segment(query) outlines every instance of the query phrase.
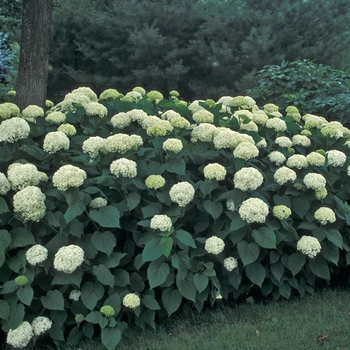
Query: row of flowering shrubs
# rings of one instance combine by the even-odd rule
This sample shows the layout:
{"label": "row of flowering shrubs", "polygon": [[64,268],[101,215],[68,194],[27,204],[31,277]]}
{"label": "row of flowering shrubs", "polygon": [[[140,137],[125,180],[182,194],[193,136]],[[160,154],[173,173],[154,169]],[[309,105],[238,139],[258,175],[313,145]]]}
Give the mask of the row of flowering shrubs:
{"label": "row of flowering shrubs", "polygon": [[350,262],[348,226],[350,217],[347,201],[350,197],[350,151],[349,147],[350,131],[338,122],[328,122],[323,117],[308,114],[301,116],[297,108],[291,106],[281,113],[276,105],[269,103],[260,109],[252,98],[245,96],[223,97],[217,102],[210,100],[187,103],[179,99],[177,91],[171,91],[168,101],[157,91],[147,92],[139,86],[124,96],[114,89],[105,90],[99,97],[89,88],[81,87],[66,95],[65,99],[45,112],[37,106],[29,106],[22,111],[9,101],[0,105],[0,322],[8,344],[22,348],[45,333],[56,343],[67,341],[77,344],[82,338],[99,336],[107,349],[114,350],[128,324],[155,327],[155,320],[169,316],[184,306],[190,306],[200,311],[204,305],[213,305],[217,299],[236,299],[256,288],[262,297],[284,298],[313,292],[319,280],[327,282]]}

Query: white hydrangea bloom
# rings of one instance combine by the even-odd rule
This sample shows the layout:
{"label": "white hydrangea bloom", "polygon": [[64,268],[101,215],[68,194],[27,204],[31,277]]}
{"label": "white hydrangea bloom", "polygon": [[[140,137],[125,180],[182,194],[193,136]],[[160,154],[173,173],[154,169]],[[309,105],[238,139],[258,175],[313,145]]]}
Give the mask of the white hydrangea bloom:
{"label": "white hydrangea bloom", "polygon": [[176,118],[181,117],[181,115],[173,110],[168,110],[164,112],[161,115],[161,119],[166,120],[168,120],[170,123],[172,119]]}
{"label": "white hydrangea bloom", "polygon": [[10,183],[4,174],[0,172],[0,195],[5,195],[10,191],[11,187]]}
{"label": "white hydrangea bloom", "polygon": [[146,178],[145,183],[148,189],[158,189],[164,186],[166,182],[166,180],[160,175],[151,175]]}
{"label": "white hydrangea bloom", "polygon": [[91,103],[91,101],[89,97],[85,94],[84,93],[72,92],[73,93],[68,93],[65,97],[63,101],[57,104],[56,107],[57,108],[61,110],[61,112],[70,112],[68,111],[75,113],[76,111],[76,106],[75,108],[73,104],[79,104],[82,106],[84,106],[90,103]]}
{"label": "white hydrangea bloom", "polygon": [[36,105],[30,105],[23,109],[22,114],[23,118],[29,121],[35,122],[35,119],[39,117],[43,117],[44,116],[44,112],[43,108]]}
{"label": "white hydrangea bloom", "polygon": [[314,217],[321,225],[325,225],[328,223],[334,223],[336,220],[336,216],[333,210],[329,208],[325,207],[321,207],[314,213]]}
{"label": "white hydrangea bloom", "polygon": [[27,121],[22,118],[17,117],[13,117],[13,118],[8,119],[1,122],[0,127],[0,142],[14,143],[15,142],[22,139],[26,139],[29,135],[30,131],[30,127]]}
{"label": "white hydrangea bloom", "polygon": [[302,236],[298,242],[297,245],[297,250],[301,252],[302,254],[306,255],[310,258],[314,258],[321,250],[321,246],[317,238],[310,236]]}
{"label": "white hydrangea bloom", "polygon": [[263,137],[261,140],[256,143],[256,147],[259,149],[262,149],[267,147],[267,143],[265,139]]}
{"label": "white hydrangea bloom", "polygon": [[81,291],[76,289],[74,289],[70,292],[69,296],[69,300],[70,299],[74,301],[79,301],[79,300],[81,296]]}
{"label": "white hydrangea bloom", "polygon": [[111,173],[115,175],[117,177],[122,177],[133,178],[137,176],[137,166],[136,162],[133,161],[125,158],[121,158],[116,160],[111,163],[110,168]]}
{"label": "white hydrangea bloom", "polygon": [[346,161],[346,155],[342,152],[338,150],[331,150],[327,152],[327,157],[328,165],[335,167],[343,167]]}
{"label": "white hydrangea bloom", "polygon": [[122,154],[130,150],[131,150],[134,145],[129,135],[120,133],[117,134],[113,135],[112,135],[108,137],[107,138],[104,142],[104,152],[111,153],[116,153],[118,152]]}
{"label": "white hydrangea bloom", "polygon": [[[87,87],[79,87],[75,89],[70,93],[73,94],[81,94],[86,96],[89,100],[93,102],[97,102],[98,99],[96,94],[95,93],[91,88]],[[69,93],[68,95],[70,95]]]}
{"label": "white hydrangea bloom", "polygon": [[83,142],[82,147],[83,152],[87,154],[93,159],[97,157],[99,152],[101,152],[105,150],[105,146],[106,140],[99,136],[92,136],[94,137],[90,137]]}
{"label": "white hydrangea bloom", "polygon": [[78,246],[74,245],[67,246],[63,246],[56,252],[53,265],[56,270],[69,274],[73,273],[84,261],[84,253],[83,249]]}
{"label": "white hydrangea bloom", "polygon": [[72,125],[67,123],[65,124],[61,124],[57,129],[57,131],[63,132],[64,134],[68,136],[72,136],[76,135],[77,132],[75,127]]}
{"label": "white hydrangea bloom", "polygon": [[139,306],[140,306],[141,301],[138,295],[134,293],[129,293],[125,295],[122,302],[125,307],[133,309],[138,307]]}
{"label": "white hydrangea bloom", "polygon": [[228,210],[233,212],[236,211],[237,208],[236,207],[233,199],[231,198],[230,198],[226,200],[226,206]]}
{"label": "white hydrangea bloom", "polygon": [[263,177],[260,171],[255,168],[251,167],[243,167],[243,168],[235,173],[234,178],[234,182],[235,188],[237,188],[241,190],[242,191],[256,190],[263,182]]}
{"label": "white hydrangea bloom", "polygon": [[235,118],[241,123],[247,118],[252,121],[253,119],[253,113],[248,110],[238,110],[234,112],[233,117]]}
{"label": "white hydrangea bloom", "polygon": [[314,152],[312,152],[306,156],[307,162],[308,160],[309,165],[314,166],[322,166],[325,164],[326,158],[322,155],[320,153]]}
{"label": "white hydrangea bloom", "polygon": [[47,259],[48,255],[48,250],[43,246],[39,244],[37,244],[28,249],[26,253],[26,259],[28,262],[30,264],[34,266],[43,262]]}
{"label": "white hydrangea bloom", "polygon": [[191,141],[195,143],[199,140],[203,142],[212,142],[214,137],[217,133],[217,129],[213,124],[205,123],[198,124],[200,125],[194,127],[191,134]]}
{"label": "white hydrangea bloom", "polygon": [[37,222],[41,220],[45,215],[46,211],[46,207],[44,202],[46,197],[41,191],[40,188],[33,186],[28,186],[18,192],[14,195],[13,200],[14,211],[19,214],[20,219],[24,222],[31,221]]}
{"label": "white hydrangea bloom", "polygon": [[279,146],[284,148],[288,148],[292,146],[293,143],[292,142],[288,137],[284,136],[280,136],[275,139],[275,143]]}
{"label": "white hydrangea bloom", "polygon": [[210,112],[204,109],[205,110],[199,110],[193,113],[192,117],[194,121],[198,124],[205,123],[213,123],[214,119],[214,115]]}
{"label": "white hydrangea bloom", "polygon": [[205,108],[199,105],[199,102],[203,102],[203,103],[206,101],[202,100],[196,100],[192,102],[188,107],[189,110],[193,113],[194,113],[199,110],[205,110]]}
{"label": "white hydrangea bloom", "polygon": [[180,117],[171,118],[173,119],[169,120],[171,124],[174,128],[185,129],[187,130],[190,129],[190,122],[186,119],[184,117],[178,116]]}
{"label": "white hydrangea bloom", "polygon": [[35,186],[39,184],[41,179],[40,173],[35,165],[30,163],[20,164],[22,163],[12,163],[8,168],[7,176],[10,183],[12,189],[16,191],[17,190],[22,189],[28,186]]}
{"label": "white hydrangea bloom", "polygon": [[253,111],[253,120],[256,124],[260,125],[265,126],[268,119],[269,119],[266,113],[262,110],[256,110],[258,111]]}
{"label": "white hydrangea bloom", "polygon": [[286,165],[291,168],[302,169],[302,168],[306,168],[308,167],[308,163],[307,158],[303,155],[297,154],[295,154],[288,158]]}
{"label": "white hydrangea bloom", "polygon": [[171,229],[172,225],[172,222],[170,218],[166,215],[157,215],[153,216],[150,222],[150,227],[153,229],[157,230],[157,229],[163,232],[167,232]]}
{"label": "white hydrangea bloom", "polygon": [[242,141],[239,133],[228,128],[219,127],[213,139],[214,146],[218,149],[227,148],[234,148]]}
{"label": "white hydrangea bloom", "polygon": [[256,123],[252,121],[251,121],[248,123],[240,124],[240,130],[245,130],[249,131],[258,132],[258,127]]}
{"label": "white hydrangea bloom", "polygon": [[272,103],[268,103],[263,106],[264,110],[264,112],[269,114],[275,112],[277,112],[279,109],[280,108],[276,105]]}
{"label": "white hydrangea bloom", "polygon": [[316,173],[309,173],[304,176],[303,182],[307,188],[317,191],[322,190],[320,189],[325,188],[326,184],[326,180],[323,175]]}
{"label": "white hydrangea bloom", "polygon": [[51,328],[52,324],[52,321],[48,318],[44,316],[39,316],[35,318],[34,318],[31,324],[33,332],[36,336],[38,336],[42,334]]}
{"label": "white hydrangea bloom", "polygon": [[211,238],[206,239],[204,248],[207,252],[211,254],[216,255],[220,253],[224,250],[225,245],[224,241],[220,238],[216,236],[209,237]]}
{"label": "white hydrangea bloom", "polygon": [[224,259],[224,268],[225,266],[226,270],[231,271],[235,269],[238,265],[238,262],[236,258],[232,257],[229,257]]}
{"label": "white hydrangea bloom", "polygon": [[271,162],[276,164],[278,166],[283,164],[286,160],[286,158],[283,153],[282,153],[278,151],[271,151],[273,152],[269,153],[268,157]]}
{"label": "white hydrangea bloom", "polygon": [[270,129],[272,129],[276,131],[277,132],[282,132],[286,130],[287,129],[287,125],[285,121],[277,117],[273,117],[275,118],[268,119],[265,126]]}
{"label": "white hydrangea bloom", "polygon": [[163,147],[162,145],[163,150],[173,152],[177,154],[178,153],[183,149],[183,145],[181,141],[181,140],[174,138],[170,138],[165,141],[164,140]]}
{"label": "white hydrangea bloom", "polygon": [[264,223],[269,212],[269,210],[268,206],[265,202],[258,198],[250,198],[244,201],[243,201],[238,211],[241,218],[249,223]]}
{"label": "white hydrangea bloom", "polygon": [[328,194],[328,192],[326,188],[322,188],[319,190],[315,191],[315,197],[320,200],[325,198]]}
{"label": "white hydrangea bloom", "polygon": [[245,142],[240,142],[233,152],[234,157],[246,160],[257,157],[259,155],[259,151],[257,147],[249,142],[243,141]]}
{"label": "white hydrangea bloom", "polygon": [[[137,121],[139,123],[143,122],[141,121],[148,117],[148,114],[142,110],[138,109],[135,109],[128,111],[126,114],[130,117],[131,121]],[[160,118],[156,117],[154,117],[158,120]]]}
{"label": "white hydrangea bloom", "polygon": [[320,131],[322,136],[330,138],[333,138],[338,139],[344,136],[344,135],[341,129],[338,127],[334,125],[327,124],[323,126],[322,127]]}
{"label": "white hydrangea bloom", "polygon": [[189,183],[185,181],[173,185],[170,190],[169,193],[172,202],[176,202],[179,206],[184,207],[191,202],[194,197],[195,191],[194,187]]}
{"label": "white hydrangea bloom", "polygon": [[274,179],[278,184],[282,185],[290,181],[294,182],[296,180],[297,176],[294,170],[290,169],[287,167],[283,166],[276,171],[274,175]]}
{"label": "white hydrangea bloom", "polygon": [[51,132],[47,133],[44,139],[43,145],[43,149],[47,152],[51,154],[55,153],[60,150],[68,150],[69,148],[70,143],[69,139],[66,134],[60,131],[54,131],[56,132]]}
{"label": "white hydrangea bloom", "polygon": [[136,145],[136,147],[139,147],[143,145],[143,141],[142,137],[138,135],[132,134],[133,135],[129,135],[129,140],[132,145],[133,149]]}
{"label": "white hydrangea bloom", "polygon": [[131,116],[130,114],[124,112],[120,112],[112,117],[110,120],[111,124],[116,128],[122,129],[130,125],[132,121]]}
{"label": "white hydrangea bloom", "polygon": [[138,120],[139,125],[145,130],[151,127],[156,124],[157,124],[162,120],[158,117],[153,115],[149,115],[145,114],[147,115],[143,117],[144,118]]}
{"label": "white hydrangea bloom", "polygon": [[294,135],[292,138],[292,144],[295,145],[300,145],[304,147],[309,147],[311,145],[311,141],[307,136],[301,135]]}
{"label": "white hydrangea bloom", "polygon": [[52,178],[53,185],[61,191],[66,191],[70,187],[78,187],[82,185],[84,181],[87,177],[86,172],[78,167],[71,165],[64,165],[57,170],[54,174]]}
{"label": "white hydrangea bloom", "polygon": [[27,346],[34,335],[32,327],[30,323],[26,321],[24,321],[15,329],[14,330],[10,329],[7,335],[7,343],[12,346],[16,348],[23,348]]}
{"label": "white hydrangea bloom", "polygon": [[105,198],[101,197],[97,197],[97,198],[92,199],[89,205],[91,205],[89,206],[96,209],[99,208],[106,206],[108,202],[107,201]]}
{"label": "white hydrangea bloom", "polygon": [[[219,100],[215,103],[218,104],[222,104],[222,106],[220,112],[221,113],[226,113],[224,112],[230,113],[231,111],[230,105],[231,107],[233,100],[234,102],[234,98],[230,96],[223,96],[219,98]],[[245,102],[246,104],[246,99]]]}
{"label": "white hydrangea bloom", "polygon": [[291,209],[284,205],[276,205],[278,206],[274,206],[272,212],[273,210],[273,215],[277,218],[281,220],[286,219],[291,215]]}
{"label": "white hydrangea bloom", "polygon": [[107,108],[103,105],[97,102],[92,102],[84,106],[85,110],[85,113],[89,116],[93,116],[95,115],[100,117],[101,118],[105,117],[108,113],[108,112]]}
{"label": "white hydrangea bloom", "polygon": [[203,171],[205,178],[210,179],[215,179],[218,181],[224,180],[227,173],[226,168],[221,165],[217,163],[212,163],[207,165],[206,165],[203,170]]}
{"label": "white hydrangea bloom", "polygon": [[60,124],[65,123],[66,119],[66,115],[63,113],[59,111],[55,111],[50,113],[49,113],[45,119],[46,122],[53,124]]}

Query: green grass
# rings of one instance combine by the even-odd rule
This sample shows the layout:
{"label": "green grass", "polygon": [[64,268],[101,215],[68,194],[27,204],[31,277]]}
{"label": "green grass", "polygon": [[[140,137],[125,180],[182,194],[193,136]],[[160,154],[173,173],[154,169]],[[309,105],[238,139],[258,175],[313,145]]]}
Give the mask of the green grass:
{"label": "green grass", "polygon": [[[333,291],[327,290],[305,298],[286,301],[276,301],[266,304],[240,304],[232,308],[223,305],[215,310],[189,316],[180,315],[166,320],[154,330],[141,331],[137,328],[132,328],[125,332],[117,350],[229,350],[248,350],[252,349],[287,350],[350,350],[350,290]],[[87,350],[100,350],[104,349],[99,342],[88,341],[80,344],[80,349]],[[79,347],[63,346],[59,350],[77,350]]]}

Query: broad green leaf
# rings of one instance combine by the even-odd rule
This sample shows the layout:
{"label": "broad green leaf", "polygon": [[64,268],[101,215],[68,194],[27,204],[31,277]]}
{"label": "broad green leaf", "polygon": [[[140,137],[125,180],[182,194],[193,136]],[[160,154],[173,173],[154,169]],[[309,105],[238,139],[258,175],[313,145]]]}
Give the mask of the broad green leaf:
{"label": "broad green leaf", "polygon": [[64,299],[62,293],[57,290],[51,290],[53,291],[48,291],[45,295],[40,298],[42,304],[46,309],[53,310],[64,310]]}
{"label": "broad green leaf", "polygon": [[176,277],[176,284],[179,290],[183,297],[194,302],[195,302],[196,296],[196,291],[197,293],[196,287],[194,283],[194,278],[193,274],[189,271],[188,271],[184,279],[180,279],[178,275]]}
{"label": "broad green leaf", "polygon": [[141,198],[140,194],[136,192],[131,192],[127,197],[127,204],[129,208],[130,211],[134,209],[139,205]]}
{"label": "broad green leaf", "polygon": [[175,312],[176,311],[177,311],[180,306],[182,301],[182,296],[178,289],[173,290],[170,288],[168,288],[162,291],[162,301],[163,305],[169,316]]}
{"label": "broad green leaf", "polygon": [[2,214],[10,211],[9,210],[9,209],[7,204],[4,198],[0,197],[0,214]]}
{"label": "broad green leaf", "polygon": [[99,283],[97,282],[93,283],[91,282],[87,282],[82,286],[81,291],[81,298],[83,303],[89,310],[93,310],[97,303],[103,296],[105,292],[105,291],[104,287]]}
{"label": "broad green leaf", "polygon": [[64,342],[66,340],[64,334],[63,329],[62,327],[57,325],[54,323],[53,323],[49,331],[49,334],[52,339],[56,341]]}
{"label": "broad green leaf", "polygon": [[133,291],[137,292],[141,292],[144,290],[145,286],[145,284],[143,278],[136,272],[135,272],[131,274],[130,279],[130,284]]}
{"label": "broad green leaf", "polygon": [[77,345],[81,339],[83,335],[80,327],[78,326],[76,326],[72,328],[67,338],[67,342],[68,344]]}
{"label": "broad green leaf", "polygon": [[262,247],[264,248],[275,249],[276,247],[276,236],[274,232],[270,229],[266,227],[262,227],[257,230],[253,230],[252,232],[252,236],[257,244]]}
{"label": "broad green leaf", "polygon": [[108,268],[105,265],[101,264],[97,266],[94,266],[93,268],[93,272],[96,277],[98,281],[104,285],[107,285],[111,287],[111,288],[114,286],[115,282],[115,278]]}
{"label": "broad green leaf", "polygon": [[312,273],[318,277],[319,277],[323,279],[330,280],[330,274],[329,269],[327,263],[322,256],[318,256],[314,259],[309,260],[309,266]]}
{"label": "broad green leaf", "polygon": [[95,248],[99,251],[109,255],[113,252],[113,248],[116,246],[117,241],[115,237],[112,232],[108,231],[101,232],[99,231],[95,231],[92,236],[91,238],[91,242]]}
{"label": "broad green leaf", "polygon": [[76,269],[73,273],[69,274],[68,274],[61,272],[56,272],[53,279],[51,283],[53,285],[74,285],[78,287],[80,287],[81,281],[82,281],[83,271],[80,269]]}
{"label": "broad green leaf", "polygon": [[33,290],[29,285],[22,287],[17,290],[17,296],[20,301],[24,304],[30,306],[34,295],[34,291]]}
{"label": "broad green leaf", "polygon": [[[10,233],[6,230],[0,230],[0,249],[5,250],[10,245],[11,241],[11,237]],[[1,200],[1,196],[0,198]]]}
{"label": "broad green leaf", "polygon": [[118,209],[116,207],[112,206],[106,206],[102,207],[97,210],[90,210],[89,215],[93,221],[97,222],[100,226],[104,227],[113,228],[120,228],[120,223],[119,221],[120,217],[120,213]]}
{"label": "broad green leaf", "polygon": [[21,323],[24,319],[25,313],[25,308],[23,304],[19,303],[14,303],[10,305],[10,315],[8,319],[8,325],[10,329],[16,329]]}
{"label": "broad green leaf", "polygon": [[180,175],[186,175],[186,164],[183,158],[177,157],[173,157],[169,159],[167,164],[166,165],[166,170],[171,173],[174,173]]}
{"label": "broad green leaf", "polygon": [[321,244],[321,256],[325,258],[327,260],[335,264],[336,265],[338,265],[339,259],[339,249],[335,245],[330,242],[324,241],[322,241]]}
{"label": "broad green leaf", "polygon": [[220,202],[216,202],[216,203],[209,200],[205,200],[203,203],[203,205],[205,209],[214,219],[218,219],[222,213],[223,211],[223,207],[221,203]]}
{"label": "broad green leaf", "polygon": [[200,182],[199,188],[202,193],[204,197],[211,193],[212,191],[218,187],[218,185],[217,181],[205,180]]}
{"label": "broad green leaf", "polygon": [[165,257],[169,257],[171,251],[173,246],[173,238],[171,237],[162,237],[159,244],[162,252]]}
{"label": "broad green leaf", "polygon": [[244,240],[243,240],[239,242],[238,241],[237,247],[239,255],[244,265],[248,265],[256,261],[259,256],[259,246],[255,243],[251,242],[251,244]]}
{"label": "broad green leaf", "polygon": [[276,279],[279,283],[280,282],[282,277],[283,277],[285,269],[281,261],[278,261],[278,262],[271,265],[271,271],[273,275]]}
{"label": "broad green leaf", "polygon": [[247,276],[253,284],[255,284],[261,287],[262,284],[266,276],[266,271],[264,267],[262,266],[260,262],[253,262],[253,263],[246,266],[245,267],[245,272]]}
{"label": "broad green leaf", "polygon": [[309,209],[310,207],[310,203],[307,199],[300,197],[295,197],[292,202],[292,206],[293,210],[292,211],[296,213],[300,218],[303,218]]}
{"label": "broad green leaf", "polygon": [[172,266],[178,270],[177,276],[181,281],[185,278],[190,266],[190,258],[187,253],[183,251],[178,252],[172,256],[171,263],[172,261]]}
{"label": "broad green leaf", "polygon": [[28,245],[32,245],[36,244],[33,234],[29,230],[22,227],[14,228],[11,232],[11,247],[24,247]]}
{"label": "broad green leaf", "polygon": [[283,283],[279,288],[279,292],[285,299],[289,299],[291,294],[291,287],[287,282],[283,282]]}
{"label": "broad green leaf", "polygon": [[108,305],[112,306],[114,310],[116,315],[118,315],[121,309],[121,300],[118,292],[111,294],[104,302],[104,305]]}
{"label": "broad green leaf", "polygon": [[18,287],[14,280],[11,280],[6,282],[0,286],[0,294],[8,294],[13,292],[18,289]]}
{"label": "broad green leaf", "polygon": [[124,287],[130,284],[130,279],[129,272],[126,270],[121,268],[117,268],[114,272],[115,280],[115,286]]}
{"label": "broad green leaf", "polygon": [[199,293],[203,292],[207,287],[209,282],[209,279],[207,275],[203,273],[196,273],[194,276],[194,283]]}
{"label": "broad green leaf", "polygon": [[145,219],[161,213],[162,207],[162,205],[158,203],[153,203],[141,208],[141,210],[143,215],[143,219]]}
{"label": "broad green leaf", "polygon": [[142,261],[145,262],[149,261],[153,261],[157,259],[163,254],[162,250],[160,246],[160,239],[158,239],[154,238],[148,242],[147,243],[144,248],[142,254]]}
{"label": "broad green leaf", "polygon": [[8,319],[10,315],[10,307],[6,300],[0,300],[0,319],[7,320],[9,320]]}
{"label": "broad green leaf", "polygon": [[175,234],[175,237],[182,243],[187,246],[194,248],[196,248],[196,246],[195,242],[192,237],[192,236],[189,232],[182,230],[177,230]]}
{"label": "broad green leaf", "polygon": [[293,276],[294,276],[301,270],[305,263],[305,256],[301,254],[297,253],[292,253],[288,258],[288,267],[291,272],[292,272]]}
{"label": "broad green leaf", "polygon": [[106,348],[108,350],[115,350],[116,347],[119,343],[121,339],[121,332],[118,328],[114,327],[115,328],[106,328],[102,329],[101,333],[101,337],[102,343]]}
{"label": "broad green leaf", "polygon": [[237,290],[241,284],[241,277],[242,279],[241,272],[239,270],[235,270],[229,274],[229,281],[233,287]]}
{"label": "broad green leaf", "polygon": [[230,229],[230,231],[236,231],[246,226],[247,226],[247,222],[241,218],[238,212],[233,212],[235,213],[228,212],[227,215],[231,220]]}
{"label": "broad green leaf", "polygon": [[146,295],[146,296],[142,298],[142,301],[145,306],[149,309],[152,310],[160,310],[161,308],[159,304],[155,298],[154,296],[150,295]]}
{"label": "broad green leaf", "polygon": [[70,205],[69,205],[64,215],[64,218],[67,224],[74,219],[80,215],[84,212],[86,208],[84,204],[80,201],[77,201]]}
{"label": "broad green leaf", "polygon": [[149,266],[147,270],[147,276],[149,283],[151,289],[156,287],[164,283],[166,280],[170,272],[170,268],[168,264],[164,262],[154,261],[152,261]]}
{"label": "broad green leaf", "polygon": [[330,228],[325,231],[325,232],[327,239],[331,242],[337,247],[341,249],[343,249],[343,239],[341,234],[338,230]]}
{"label": "broad green leaf", "polygon": [[55,324],[61,326],[63,326],[67,318],[67,313],[68,312],[64,311],[51,310],[50,313],[50,317]]}
{"label": "broad green leaf", "polygon": [[103,264],[108,268],[113,268],[119,266],[120,262],[124,256],[125,257],[127,255],[126,253],[114,252],[113,252],[104,260]]}

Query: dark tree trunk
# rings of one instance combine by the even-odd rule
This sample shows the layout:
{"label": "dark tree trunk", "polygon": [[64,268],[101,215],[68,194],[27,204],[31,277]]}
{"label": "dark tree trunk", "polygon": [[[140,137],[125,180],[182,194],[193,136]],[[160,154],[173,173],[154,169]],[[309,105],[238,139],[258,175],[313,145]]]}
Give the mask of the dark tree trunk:
{"label": "dark tree trunk", "polygon": [[44,108],[45,106],[47,85],[48,69],[49,47],[50,33],[52,10],[53,5],[52,0],[23,0],[22,25],[22,31],[19,70],[16,92],[16,103],[21,110],[30,105],[37,105]]}

